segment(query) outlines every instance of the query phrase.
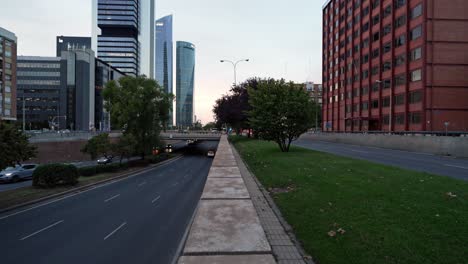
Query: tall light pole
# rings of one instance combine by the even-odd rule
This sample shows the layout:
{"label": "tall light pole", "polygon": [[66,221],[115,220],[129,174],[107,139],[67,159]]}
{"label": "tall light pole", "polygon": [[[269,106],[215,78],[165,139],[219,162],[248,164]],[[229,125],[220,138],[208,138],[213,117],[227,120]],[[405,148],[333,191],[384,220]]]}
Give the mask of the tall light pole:
{"label": "tall light pole", "polygon": [[[388,128],[390,135],[392,131],[392,125],[393,107],[393,100],[392,87],[390,87],[390,103],[389,120],[389,128]],[[379,80],[376,80],[376,84],[377,82],[382,90],[383,87],[382,86],[383,81]]]}
{"label": "tall light pole", "polygon": [[25,114],[26,110],[25,112],[25,90],[23,90],[23,96],[22,101],[23,107],[22,111],[23,109],[23,125],[22,123],[23,129],[23,133],[25,130],[25,116],[26,118]]}
{"label": "tall light pole", "polygon": [[243,59],[241,60],[240,60],[236,62],[235,62],[228,60],[220,60],[221,63],[223,63],[227,62],[232,64],[234,69],[234,85],[237,85],[237,64],[241,62],[249,62],[249,59]]}

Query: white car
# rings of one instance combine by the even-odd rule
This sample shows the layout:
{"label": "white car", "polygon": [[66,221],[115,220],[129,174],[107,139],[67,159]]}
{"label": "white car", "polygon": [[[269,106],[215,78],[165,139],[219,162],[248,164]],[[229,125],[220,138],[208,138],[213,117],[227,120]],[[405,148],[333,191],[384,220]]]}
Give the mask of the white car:
{"label": "white car", "polygon": [[211,150],[207,152],[207,157],[214,158],[215,154],[215,151]]}
{"label": "white car", "polygon": [[25,164],[21,165],[18,165],[14,167],[9,167],[4,170],[0,172],[0,182],[17,182],[24,179],[28,179],[32,178],[33,173],[35,169],[36,169],[38,165],[36,164]]}
{"label": "white car", "polygon": [[100,165],[104,165],[112,163],[113,157],[109,156],[111,157],[103,157],[97,160],[97,163]]}

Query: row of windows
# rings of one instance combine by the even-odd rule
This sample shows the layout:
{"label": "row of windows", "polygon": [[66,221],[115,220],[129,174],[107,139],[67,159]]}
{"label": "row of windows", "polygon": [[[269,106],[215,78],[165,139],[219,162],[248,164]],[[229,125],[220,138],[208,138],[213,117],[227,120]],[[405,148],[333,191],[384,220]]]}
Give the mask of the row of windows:
{"label": "row of windows", "polygon": [[[421,124],[422,120],[422,113],[420,112],[411,112],[407,114],[408,118],[408,122],[411,124]],[[345,121],[346,126],[349,127],[353,126],[356,127],[362,126],[366,127],[370,124],[368,120],[351,120],[349,119]],[[393,115],[392,123],[396,125],[404,125],[405,123],[405,116],[407,116],[403,113],[395,113],[397,114]],[[385,125],[389,125],[390,121],[390,117],[389,115],[386,115],[382,116],[382,124]]]}
{"label": "row of windows", "polygon": [[37,71],[18,71],[17,74],[17,76],[26,76],[43,77],[60,77],[60,72],[55,72]]}
{"label": "row of windows", "polygon": [[59,69],[60,67],[60,63],[42,63],[24,62],[19,62],[17,65],[18,68],[42,68],[51,69],[49,68],[55,69]]}
{"label": "row of windows", "polygon": [[18,85],[60,85],[60,80],[18,80]]}

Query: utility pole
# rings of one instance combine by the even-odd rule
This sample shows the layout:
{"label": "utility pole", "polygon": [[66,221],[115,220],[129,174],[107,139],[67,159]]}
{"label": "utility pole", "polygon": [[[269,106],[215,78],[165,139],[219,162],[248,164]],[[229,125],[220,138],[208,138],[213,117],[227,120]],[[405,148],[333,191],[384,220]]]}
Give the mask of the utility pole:
{"label": "utility pole", "polygon": [[26,112],[25,109],[25,93],[24,95],[25,90],[23,90],[23,96],[22,100],[23,106],[23,125],[22,123],[23,128],[23,132],[25,132],[25,117],[26,119],[25,112]]}

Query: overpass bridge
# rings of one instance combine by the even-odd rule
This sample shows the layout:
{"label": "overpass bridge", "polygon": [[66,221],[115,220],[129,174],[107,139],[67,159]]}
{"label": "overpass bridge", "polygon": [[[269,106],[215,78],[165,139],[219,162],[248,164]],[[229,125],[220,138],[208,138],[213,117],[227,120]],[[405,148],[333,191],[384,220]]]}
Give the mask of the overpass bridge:
{"label": "overpass bridge", "polygon": [[219,141],[221,137],[221,133],[215,133],[207,132],[199,131],[201,132],[195,131],[191,131],[186,133],[182,132],[174,131],[175,132],[167,131],[161,133],[161,139],[166,140],[189,140],[210,141]]}

